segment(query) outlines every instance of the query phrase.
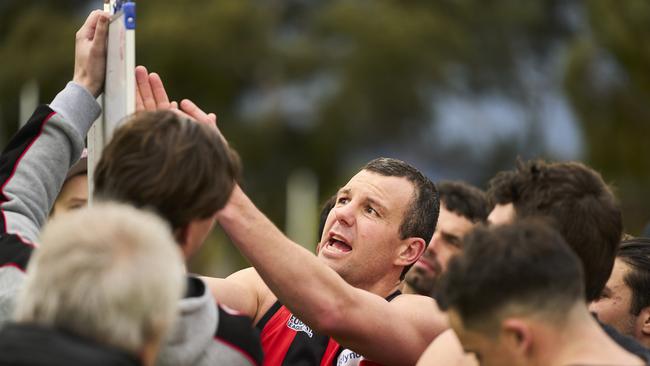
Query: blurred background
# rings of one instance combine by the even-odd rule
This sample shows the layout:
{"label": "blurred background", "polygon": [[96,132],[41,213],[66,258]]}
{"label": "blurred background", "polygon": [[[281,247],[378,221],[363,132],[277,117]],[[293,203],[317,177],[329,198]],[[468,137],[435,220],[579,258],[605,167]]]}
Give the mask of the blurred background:
{"label": "blurred background", "polygon": [[[315,247],[319,206],[368,160],[380,156],[398,157],[417,166],[432,179],[462,179],[483,188],[496,171],[512,168],[517,157],[583,161],[600,171],[616,191],[622,204],[626,231],[637,236],[650,218],[650,1],[644,0],[344,0],[197,0],[193,1],[141,0],[137,2],[137,62],[161,74],[172,99],[190,98],[219,117],[219,126],[244,159],[244,188],[256,204],[289,236],[311,249]],[[48,103],[72,76],[74,35],[90,9],[102,7],[101,0],[1,0],[0,5],[0,142],[3,146],[38,103]],[[198,273],[223,276],[247,265],[218,228],[190,267]]]}

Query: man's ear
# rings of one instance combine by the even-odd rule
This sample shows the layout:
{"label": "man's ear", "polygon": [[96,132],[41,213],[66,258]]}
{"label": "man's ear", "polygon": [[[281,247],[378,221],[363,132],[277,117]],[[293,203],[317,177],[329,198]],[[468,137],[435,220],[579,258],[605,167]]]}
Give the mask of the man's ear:
{"label": "man's ear", "polygon": [[637,317],[637,324],[641,323],[640,324],[640,334],[646,337],[650,336],[650,306],[647,307],[643,308]]}
{"label": "man's ear", "polygon": [[415,263],[425,251],[426,247],[425,241],[421,238],[413,237],[409,237],[411,238],[404,239],[401,244],[398,248],[399,253],[395,263],[400,266],[406,266]]}
{"label": "man's ear", "polygon": [[186,249],[188,240],[189,232],[189,223],[181,227],[174,230],[173,234],[176,241],[180,247],[183,253],[187,256]]}
{"label": "man's ear", "polygon": [[170,327],[170,325],[160,319],[152,319],[152,323],[150,324],[151,332],[150,336],[146,339],[144,344],[138,353],[143,366],[155,366],[157,357],[161,344],[164,339],[165,333]]}
{"label": "man's ear", "polygon": [[529,355],[532,349],[533,341],[533,334],[529,324],[523,320],[514,318],[503,320],[501,327],[501,335],[509,348],[521,356],[525,356]]}

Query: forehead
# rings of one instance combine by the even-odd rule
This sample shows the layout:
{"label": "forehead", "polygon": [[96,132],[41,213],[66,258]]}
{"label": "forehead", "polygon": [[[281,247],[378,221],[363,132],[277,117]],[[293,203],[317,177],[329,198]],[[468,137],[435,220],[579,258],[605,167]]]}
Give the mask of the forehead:
{"label": "forehead", "polygon": [[617,258],[615,261],[613,269],[607,284],[608,287],[613,287],[617,286],[624,285],[624,279],[626,275],[631,271],[630,267],[623,261]]}
{"label": "forehead", "polygon": [[364,196],[366,198],[376,201],[389,209],[395,209],[409,205],[413,197],[415,189],[413,184],[404,177],[385,176],[372,172],[366,170],[362,170],[350,179],[347,184],[340,189],[339,192],[348,192],[352,194]]}
{"label": "forehead", "polygon": [[502,225],[510,223],[515,220],[515,209],[513,203],[509,203],[505,204],[497,204],[490,213],[487,219],[490,225]]}
{"label": "forehead", "polygon": [[57,200],[72,198],[79,198],[83,199],[87,198],[88,194],[88,180],[86,174],[79,174],[65,181],[62,187],[59,195]]}
{"label": "forehead", "polygon": [[444,203],[441,203],[439,216],[436,228],[436,230],[455,235],[461,237],[466,233],[472,229],[474,225],[469,219],[454,212],[448,210]]}

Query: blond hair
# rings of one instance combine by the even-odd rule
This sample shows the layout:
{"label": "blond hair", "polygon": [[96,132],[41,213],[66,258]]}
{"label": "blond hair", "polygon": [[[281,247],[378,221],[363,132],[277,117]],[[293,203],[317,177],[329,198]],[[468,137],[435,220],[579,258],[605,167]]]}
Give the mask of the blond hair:
{"label": "blond hair", "polygon": [[26,280],[17,302],[15,316],[15,321],[34,323],[67,331],[136,354],[152,341],[158,343],[175,319],[177,303],[184,289],[184,267],[179,250],[167,225],[155,215],[122,204],[105,203],[62,215],[51,221],[44,229],[41,236],[41,247],[36,250],[28,267]]}

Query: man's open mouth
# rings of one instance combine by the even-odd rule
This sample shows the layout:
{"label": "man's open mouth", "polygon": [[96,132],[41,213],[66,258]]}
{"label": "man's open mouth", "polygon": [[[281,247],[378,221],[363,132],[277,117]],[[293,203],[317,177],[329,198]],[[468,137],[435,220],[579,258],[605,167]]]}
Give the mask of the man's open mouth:
{"label": "man's open mouth", "polygon": [[344,253],[349,252],[353,249],[352,248],[345,240],[346,239],[336,236],[330,236],[330,237],[327,242],[327,245],[328,249]]}

